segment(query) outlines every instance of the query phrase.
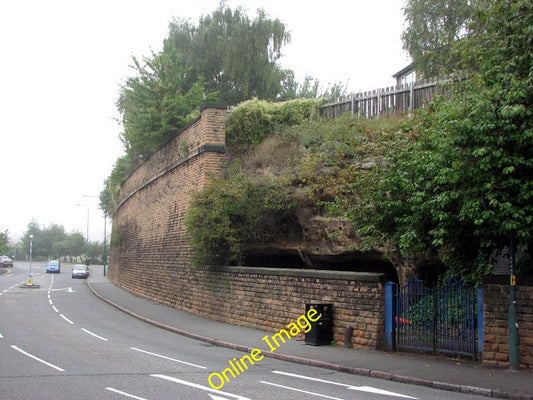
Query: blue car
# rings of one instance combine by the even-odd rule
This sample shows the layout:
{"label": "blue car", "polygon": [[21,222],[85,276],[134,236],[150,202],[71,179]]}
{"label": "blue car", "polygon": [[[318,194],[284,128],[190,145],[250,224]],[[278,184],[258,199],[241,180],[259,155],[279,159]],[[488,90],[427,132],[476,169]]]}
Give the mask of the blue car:
{"label": "blue car", "polygon": [[46,266],[46,273],[59,273],[61,272],[61,268],[60,261],[54,260],[52,260],[48,262]]}

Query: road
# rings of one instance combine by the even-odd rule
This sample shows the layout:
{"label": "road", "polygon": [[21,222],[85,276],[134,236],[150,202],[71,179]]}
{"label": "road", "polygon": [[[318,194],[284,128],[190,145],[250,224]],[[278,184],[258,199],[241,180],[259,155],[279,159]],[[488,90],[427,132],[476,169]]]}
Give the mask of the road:
{"label": "road", "polygon": [[[229,361],[238,362],[246,353],[218,347],[183,337],[147,324],[125,314],[97,298],[90,292],[84,279],[71,279],[71,266],[63,265],[61,274],[45,274],[44,263],[34,263],[32,267],[33,282],[41,287],[31,289],[19,287],[27,280],[28,264],[18,263],[0,277],[0,399],[14,400],[23,399],[80,399],[144,399],[148,400],[201,399],[207,400],[244,399],[346,399],[485,399],[485,397],[473,396],[353,375],[266,358],[257,361],[247,369],[238,364],[241,370],[218,390],[211,388],[207,378],[215,372],[219,374],[229,366]],[[93,267],[91,274],[102,274],[101,267]],[[214,374],[212,382],[216,387],[219,382]]]}

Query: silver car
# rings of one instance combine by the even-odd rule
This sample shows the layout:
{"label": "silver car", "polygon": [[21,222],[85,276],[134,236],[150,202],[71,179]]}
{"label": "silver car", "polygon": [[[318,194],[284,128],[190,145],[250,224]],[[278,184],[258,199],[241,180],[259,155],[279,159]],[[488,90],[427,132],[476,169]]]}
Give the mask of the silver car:
{"label": "silver car", "polygon": [[73,269],[72,270],[72,277],[73,279],[78,278],[87,278],[89,275],[89,270],[88,266],[82,265],[75,265]]}

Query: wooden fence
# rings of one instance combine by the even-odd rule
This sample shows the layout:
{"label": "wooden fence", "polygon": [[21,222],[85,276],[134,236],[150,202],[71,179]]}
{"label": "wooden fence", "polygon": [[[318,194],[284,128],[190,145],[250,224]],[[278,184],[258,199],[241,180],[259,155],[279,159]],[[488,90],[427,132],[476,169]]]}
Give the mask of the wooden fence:
{"label": "wooden fence", "polygon": [[322,106],[320,110],[320,115],[334,119],[344,113],[348,112],[369,118],[381,115],[391,115],[405,113],[421,107],[425,104],[430,102],[435,95],[444,93],[446,88],[446,84],[450,83],[452,79],[451,75],[444,77],[418,81],[411,84],[398,87],[391,87],[344,96]]}

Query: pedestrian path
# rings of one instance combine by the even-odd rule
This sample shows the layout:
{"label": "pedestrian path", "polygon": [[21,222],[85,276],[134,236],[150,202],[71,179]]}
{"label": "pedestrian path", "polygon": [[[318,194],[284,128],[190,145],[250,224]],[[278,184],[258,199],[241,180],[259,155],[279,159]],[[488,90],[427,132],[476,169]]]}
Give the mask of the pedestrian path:
{"label": "pedestrian path", "polygon": [[533,400],[533,373],[490,368],[479,362],[462,359],[447,359],[426,355],[349,349],[339,346],[314,346],[306,345],[303,340],[289,340],[272,353],[262,338],[273,333],[223,323],[200,317],[162,305],[148,299],[136,296],[116,285],[103,276],[101,268],[96,266],[92,268],[88,283],[90,289],[96,296],[129,314],[167,330],[216,345],[249,352],[254,348],[262,349],[264,356],[356,374],[420,385],[446,390],[483,395],[488,397]]}

